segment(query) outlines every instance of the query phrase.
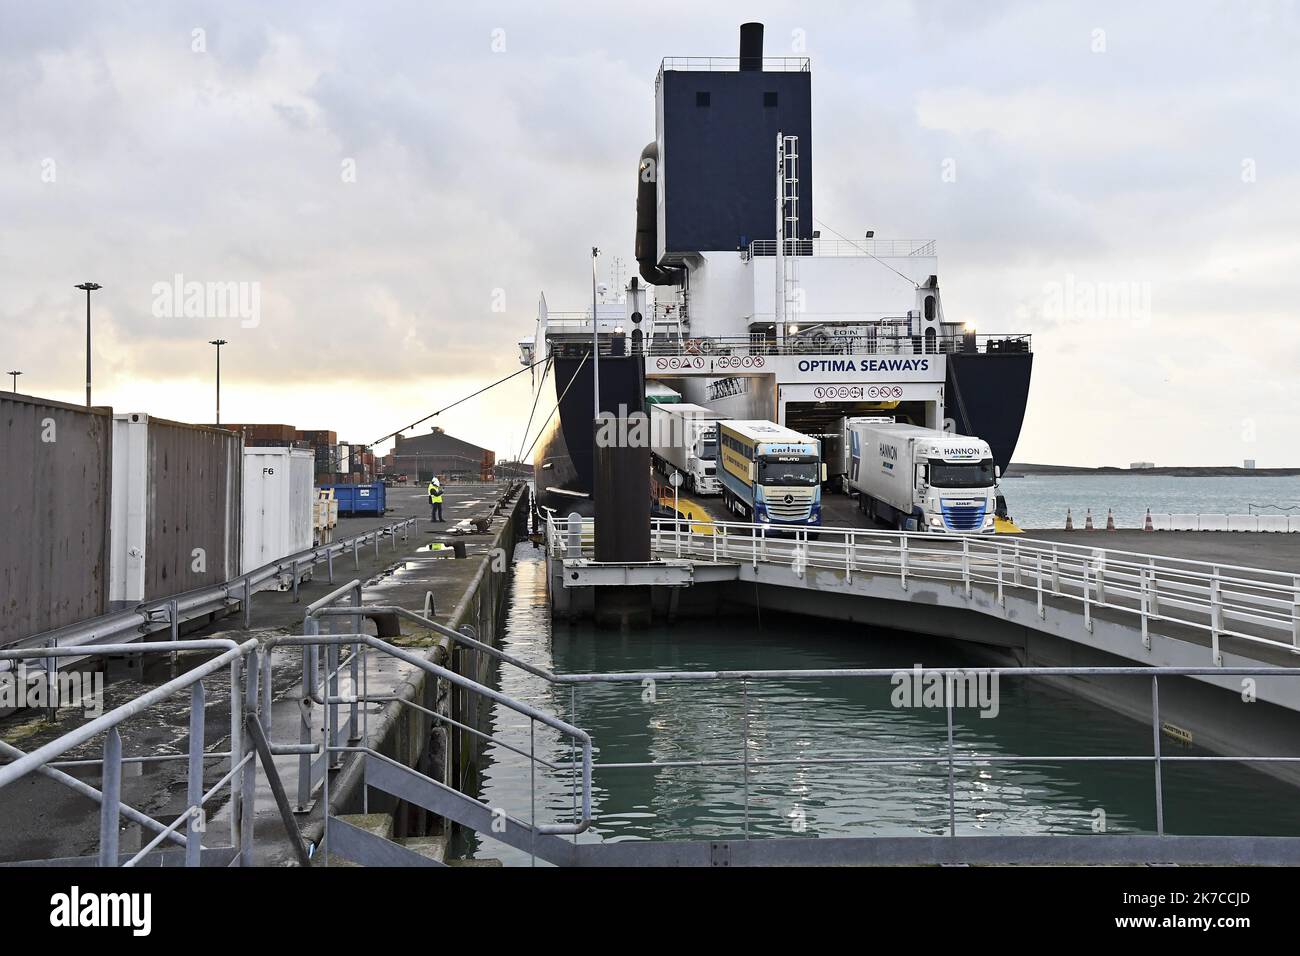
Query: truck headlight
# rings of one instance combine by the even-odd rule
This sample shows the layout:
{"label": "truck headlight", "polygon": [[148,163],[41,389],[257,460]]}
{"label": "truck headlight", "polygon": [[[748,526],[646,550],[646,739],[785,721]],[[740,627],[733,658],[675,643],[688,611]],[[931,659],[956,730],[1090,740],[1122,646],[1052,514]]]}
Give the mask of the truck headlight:
{"label": "truck headlight", "polygon": [[770,522],[770,518],[768,514],[764,512],[759,515],[759,522],[766,523]]}
{"label": "truck headlight", "polygon": [[935,528],[942,527],[942,519],[938,516],[931,516],[929,519],[930,526]]}

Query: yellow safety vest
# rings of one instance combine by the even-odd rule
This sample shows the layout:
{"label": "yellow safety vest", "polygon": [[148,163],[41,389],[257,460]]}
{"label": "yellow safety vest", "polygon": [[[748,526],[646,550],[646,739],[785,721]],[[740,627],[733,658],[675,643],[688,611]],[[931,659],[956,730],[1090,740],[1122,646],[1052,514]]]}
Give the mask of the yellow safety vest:
{"label": "yellow safety vest", "polygon": [[431,503],[442,503],[442,496],[441,487],[431,483],[428,488],[428,492]]}

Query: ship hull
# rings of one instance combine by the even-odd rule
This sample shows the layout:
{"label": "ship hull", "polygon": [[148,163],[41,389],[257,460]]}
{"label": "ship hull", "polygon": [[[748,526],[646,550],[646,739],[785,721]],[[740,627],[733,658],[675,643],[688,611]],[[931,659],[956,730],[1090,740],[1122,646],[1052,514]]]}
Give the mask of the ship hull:
{"label": "ship hull", "polygon": [[990,445],[995,462],[1005,473],[1017,445],[1027,405],[1032,368],[1032,352],[1004,354],[952,354],[948,355],[945,389],[945,416],[953,421],[956,433],[980,437]]}
{"label": "ship hull", "polygon": [[[538,441],[534,456],[537,505],[564,515],[575,513],[585,516],[593,515],[594,447],[593,365],[579,356],[555,356],[550,378],[558,408],[548,421]],[[641,356],[605,357],[599,363],[601,411],[621,415],[644,411],[645,393],[644,361]]]}

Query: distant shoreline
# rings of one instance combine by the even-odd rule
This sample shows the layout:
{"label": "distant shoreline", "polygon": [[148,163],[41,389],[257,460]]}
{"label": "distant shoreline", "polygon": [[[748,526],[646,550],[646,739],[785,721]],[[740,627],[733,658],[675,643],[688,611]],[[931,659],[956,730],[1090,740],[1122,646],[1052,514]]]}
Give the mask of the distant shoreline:
{"label": "distant shoreline", "polygon": [[1300,476],[1300,468],[1261,468],[1249,469],[1231,466],[1169,466],[1135,469],[1110,466],[1090,468],[1081,466],[1022,463],[1012,462],[1008,467],[1004,477],[1070,475],[1125,475],[1191,477],[1259,477]]}

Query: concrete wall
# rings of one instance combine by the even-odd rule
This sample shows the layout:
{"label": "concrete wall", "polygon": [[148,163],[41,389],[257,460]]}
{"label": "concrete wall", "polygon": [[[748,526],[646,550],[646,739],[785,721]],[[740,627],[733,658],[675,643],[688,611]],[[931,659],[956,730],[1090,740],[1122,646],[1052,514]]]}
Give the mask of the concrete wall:
{"label": "concrete wall", "polygon": [[108,593],[112,411],[107,408],[88,409],[22,395],[0,394],[0,573],[0,646],[46,630],[105,613]]}

